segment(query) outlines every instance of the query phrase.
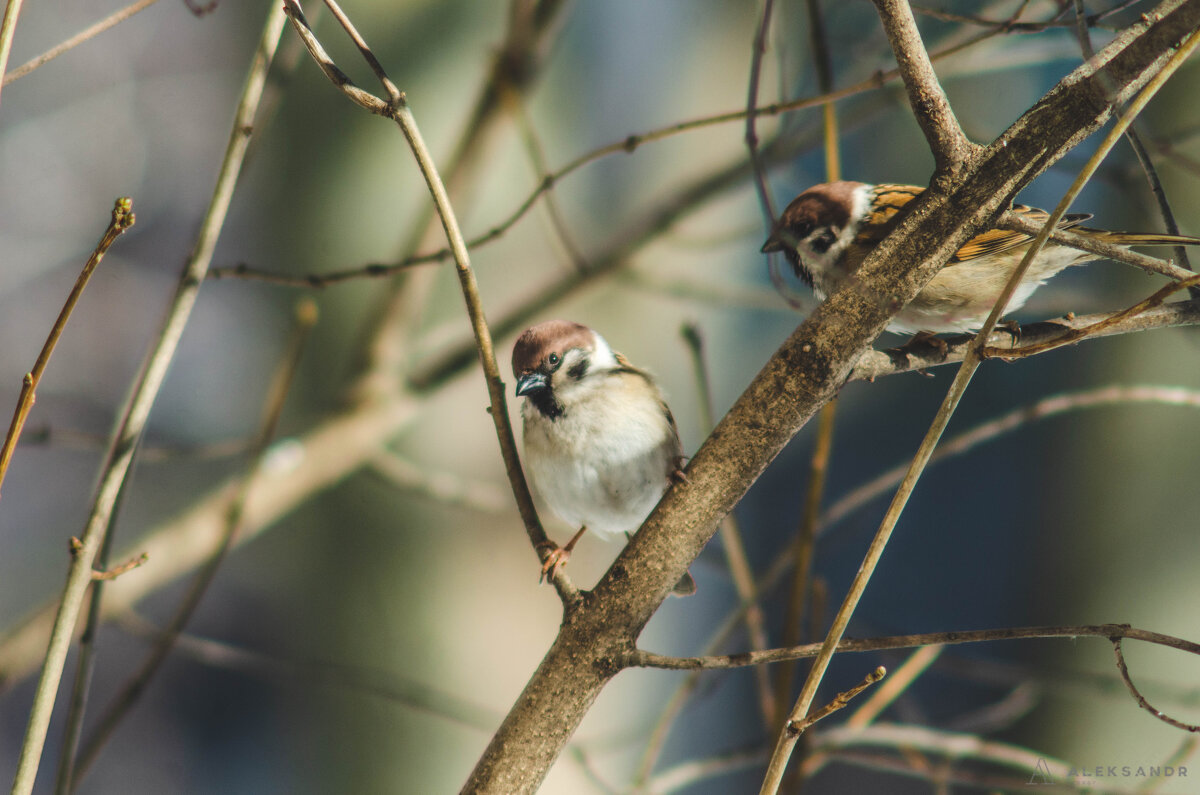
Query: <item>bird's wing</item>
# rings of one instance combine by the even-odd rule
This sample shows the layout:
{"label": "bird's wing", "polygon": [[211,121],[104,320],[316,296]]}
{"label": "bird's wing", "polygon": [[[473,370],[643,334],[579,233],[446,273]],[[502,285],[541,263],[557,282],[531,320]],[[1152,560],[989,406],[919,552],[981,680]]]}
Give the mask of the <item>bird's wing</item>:
{"label": "bird's wing", "polygon": [[[992,228],[972,238],[955,253],[949,264],[966,261],[1010,250],[1025,244],[1033,239],[1033,235],[1018,231],[996,228]],[[1043,210],[1018,204],[1012,206],[1012,212],[1031,221],[1044,223],[1050,215]],[[1072,228],[1091,218],[1091,214],[1070,214],[1061,219],[1056,228],[1062,230]]]}

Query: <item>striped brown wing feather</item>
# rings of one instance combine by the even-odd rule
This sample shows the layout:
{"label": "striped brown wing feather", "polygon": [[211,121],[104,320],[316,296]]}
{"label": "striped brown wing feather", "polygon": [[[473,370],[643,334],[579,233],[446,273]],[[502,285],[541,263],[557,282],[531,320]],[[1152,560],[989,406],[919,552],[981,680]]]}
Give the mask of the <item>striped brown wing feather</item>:
{"label": "striped brown wing feather", "polygon": [[[1023,245],[1032,240],[1033,236],[1022,232],[997,228],[993,228],[974,237],[961,247],[951,259],[950,263],[961,262],[1010,250]],[[1012,207],[1013,212],[1031,221],[1044,223],[1050,217],[1046,211],[1017,204]],[[1064,217],[1056,227],[1061,230],[1070,229],[1090,218],[1091,214],[1072,214]]]}

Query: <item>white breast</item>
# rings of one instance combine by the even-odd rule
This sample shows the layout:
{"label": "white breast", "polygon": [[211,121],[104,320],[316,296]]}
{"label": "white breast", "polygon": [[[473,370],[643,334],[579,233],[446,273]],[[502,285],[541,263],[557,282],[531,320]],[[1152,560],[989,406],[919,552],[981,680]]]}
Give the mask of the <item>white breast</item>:
{"label": "white breast", "polygon": [[586,526],[589,530],[610,535],[636,530],[669,486],[669,475],[680,453],[679,441],[665,415],[655,389],[637,375],[615,373],[598,379],[584,406],[579,400],[566,403],[563,414],[550,421],[529,404],[523,407],[526,462],[534,485],[553,511],[574,528]]}

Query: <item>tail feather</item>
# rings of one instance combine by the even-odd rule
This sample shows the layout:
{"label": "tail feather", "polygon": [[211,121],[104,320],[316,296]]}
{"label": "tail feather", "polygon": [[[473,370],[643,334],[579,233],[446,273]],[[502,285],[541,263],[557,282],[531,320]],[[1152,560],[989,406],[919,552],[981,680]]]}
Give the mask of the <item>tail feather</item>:
{"label": "tail feather", "polygon": [[1086,229],[1078,226],[1074,231],[1079,232],[1094,233],[1097,238],[1103,241],[1119,245],[1132,246],[1157,246],[1200,245],[1200,238],[1183,235],[1174,235],[1162,233],[1133,233]]}

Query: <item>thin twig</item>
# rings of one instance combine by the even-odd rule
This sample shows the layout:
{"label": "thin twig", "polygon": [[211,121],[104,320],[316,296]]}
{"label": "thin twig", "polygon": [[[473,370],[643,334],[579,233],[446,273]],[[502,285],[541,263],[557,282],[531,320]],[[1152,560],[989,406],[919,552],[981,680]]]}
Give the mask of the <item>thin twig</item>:
{"label": "thin twig", "polygon": [[[1125,624],[1102,624],[1023,627],[1015,627],[987,630],[951,631],[857,639],[842,638],[835,651],[842,654],[913,648],[937,645],[951,645],[1037,638],[1062,638],[1073,639],[1083,637],[1133,639],[1167,647],[1200,656],[1200,643],[1173,636],[1141,629]],[[822,643],[811,643],[791,648],[772,649],[767,651],[696,657],[681,657],[658,654],[637,649],[627,654],[621,661],[622,666],[682,670],[724,670],[814,657],[821,651]]]}
{"label": "thin twig", "polygon": [[193,252],[188,259],[165,320],[144,363],[106,455],[90,515],[81,538],[82,547],[71,564],[34,699],[13,786],[13,795],[27,795],[32,791],[58,687],[73,631],[91,580],[91,569],[119,492],[131,467],[133,452],[178,345],[211,260],[212,253],[228,209],[245,149],[253,128],[253,116],[284,21],[282,10],[272,7],[241,96],[216,187]]}
{"label": "thin twig", "polygon": [[874,691],[854,712],[846,722],[846,727],[861,728],[869,725],[919,678],[939,657],[946,647],[938,645],[930,645],[918,648],[900,666],[890,673],[886,682]]}
{"label": "thin twig", "polygon": [[[347,82],[340,82],[334,76],[343,74],[330,59],[306,24],[295,0],[286,0],[284,8],[312,55],[335,86],[363,108],[391,119],[399,126],[409,145],[430,191],[455,261],[456,270],[472,327],[489,394],[490,408],[510,484],[530,541],[543,561],[553,548],[540,523],[521,465],[508,413],[503,383],[496,360],[492,341],[466,246],[444,186],[403,93],[397,91],[389,104]],[[551,579],[568,609],[577,604],[582,596],[560,568]],[[347,32],[354,31],[349,19],[338,17]],[[369,59],[378,75],[383,70],[372,55]],[[386,87],[391,84],[384,74],[379,78]],[[357,43],[362,41],[355,31],[352,36]],[[366,44],[361,42],[359,50],[365,50]]]}
{"label": "thin twig", "polygon": [[[1017,22],[1013,19],[1003,20],[993,20],[973,15],[961,14],[921,6],[912,5],[913,12],[943,21],[963,23],[986,27],[1005,33],[1039,33],[1049,29],[1075,26],[1076,22],[1072,19],[1064,19],[1065,11],[1061,7],[1052,18],[1044,22]],[[1084,21],[1088,27],[1097,27],[1099,22],[1143,0],[1126,0],[1112,8],[1085,16]],[[1024,4],[1028,4],[1028,0],[1024,0]]]}
{"label": "thin twig", "polygon": [[[514,91],[510,101],[534,174],[540,176],[550,172],[546,160],[545,149],[523,98]],[[573,239],[552,187],[545,194],[545,213],[556,236],[576,270],[583,272],[588,266],[586,259]]]}
{"label": "thin twig", "polygon": [[[803,638],[802,625],[812,578],[815,530],[825,489],[836,421],[837,403],[836,397],[821,408],[810,463],[803,510],[797,531],[798,541],[795,547],[795,563],[791,588],[786,604],[781,643],[786,646],[797,645]],[[832,60],[819,0],[808,0],[809,29],[819,92],[828,93],[833,90],[833,73]],[[840,148],[835,103],[829,102],[823,106],[823,140],[825,156],[826,183],[841,180]],[[772,733],[778,729],[790,704],[796,666],[781,666],[777,674],[774,702],[774,714],[778,717]],[[811,623],[812,631],[819,632],[819,623],[815,620]]]}
{"label": "thin twig", "polygon": [[107,17],[30,60],[3,76],[4,86],[28,74],[41,66],[113,27],[152,5],[159,0],[138,0],[128,6],[113,13]]}
{"label": "thin twig", "polygon": [[135,223],[136,218],[132,210],[132,200],[126,196],[116,200],[109,224],[96,247],[84,265],[55,322],[31,371],[24,376],[19,399],[3,446],[0,450],[0,484],[2,484],[26,420],[36,398],[36,391],[47,365],[71,315],[95,269],[116,239]]}
{"label": "thin twig", "polygon": [[[73,786],[74,763],[82,737],[83,721],[89,703],[96,664],[97,646],[105,593],[110,585],[103,580],[93,582],[83,631],[80,636],[76,659],[76,670],[67,707],[62,745],[60,749],[55,784],[55,795],[69,795]],[[112,547],[117,525],[132,478],[127,477],[119,490],[103,534],[103,541],[93,566],[94,570],[105,570],[112,556]],[[137,460],[141,447],[140,442],[135,448],[133,461]],[[73,538],[73,551],[78,541]],[[142,557],[148,559],[148,554],[143,552]]]}
{"label": "thin twig", "polygon": [[1170,295],[1182,289],[1190,289],[1200,285],[1200,275],[1195,275],[1180,282],[1164,286],[1145,299],[1124,310],[1115,313],[1091,325],[1068,330],[1060,336],[1034,344],[1010,348],[983,347],[979,354],[984,357],[994,357],[1009,360],[1040,353],[1070,344],[1103,331],[1142,314],[1163,304]]}
{"label": "thin twig", "polygon": [[811,712],[801,720],[794,722],[790,721],[785,731],[799,735],[816,723],[834,713],[848,706],[849,702],[871,686],[885,678],[887,671],[883,666],[879,666],[869,674],[858,685],[846,691],[838,693],[832,701],[820,708]]}
{"label": "thin twig", "polygon": [[[552,190],[558,182],[585,166],[615,154],[630,154],[643,145],[702,128],[745,120],[749,112],[744,108],[629,135],[620,140],[583,153],[553,172],[547,173],[532,192],[504,219],[468,241],[468,249],[477,249],[500,238],[529,212],[543,195]],[[451,258],[449,247],[434,251],[409,255],[394,263],[372,263],[321,274],[293,275],[256,268],[244,263],[228,267],[212,268],[210,278],[239,278],[264,282],[286,287],[319,289],[363,278],[388,278],[416,266],[442,262]],[[824,94],[757,107],[753,112],[756,116],[769,116],[831,104],[838,100],[882,88],[899,77],[899,69],[879,73],[846,88]],[[997,34],[989,32],[930,55],[933,61],[955,54]],[[329,78],[336,82],[347,77],[338,70]]]}
{"label": "thin twig", "polygon": [[[1143,172],[1158,206],[1159,212],[1168,233],[1179,235],[1179,228],[1156,169],[1141,139],[1136,123],[1127,128],[1126,137]],[[1077,34],[1085,61],[1092,58],[1096,52],[1092,46],[1083,4],[1083,0],[1074,0]],[[1192,270],[1186,247],[1181,245],[1173,248],[1176,258],[1187,270]],[[1200,288],[1193,288],[1189,291],[1192,298],[1200,298]],[[1119,116],[1121,112],[1119,109],[1114,112]]]}
{"label": "thin twig", "polygon": [[92,576],[93,580],[102,581],[109,581],[115,579],[132,570],[140,567],[148,562],[149,558],[147,554],[144,553],[116,566],[102,570],[93,570]]}
{"label": "thin twig", "polygon": [[1176,728],[1193,733],[1200,733],[1200,725],[1188,724],[1175,719],[1150,705],[1131,680],[1127,666],[1123,656],[1121,636],[1110,637],[1113,647],[1117,669],[1122,680],[1137,703],[1141,708],[1160,720]]}
{"label": "thin twig", "polygon": [[754,177],[753,182],[756,188],[766,227],[769,231],[776,217],[773,201],[767,184],[766,171],[759,154],[759,140],[756,128],[759,86],[763,56],[766,51],[774,0],[763,0],[762,11],[753,42],[748,88],[747,105],[745,115],[745,132],[744,136]]}
{"label": "thin twig", "polygon": [[[1094,237],[1083,235],[1072,230],[1052,230],[1050,238],[1055,242],[1112,260],[1137,267],[1147,272],[1166,276],[1180,282],[1194,275],[1192,271],[1174,265],[1171,261],[1136,253],[1123,246],[1105,242]],[[1008,211],[997,222],[997,227],[1035,235],[1045,226],[1026,217]]]}
{"label": "thin twig", "polygon": [[[1035,421],[1074,411],[1135,403],[1180,406],[1200,408],[1200,391],[1180,387],[1147,385],[1115,385],[1088,390],[1052,395],[984,422],[942,442],[931,458],[931,463],[939,463],[949,458],[962,455],[985,443],[1014,432]],[[899,465],[848,492],[830,506],[818,528],[818,534],[823,534],[839,522],[897,485],[903,478],[907,465]]]}

